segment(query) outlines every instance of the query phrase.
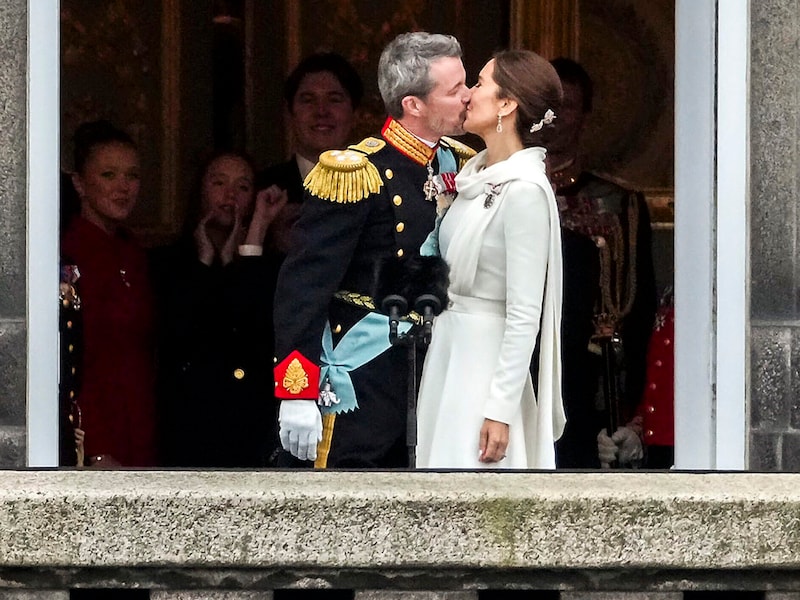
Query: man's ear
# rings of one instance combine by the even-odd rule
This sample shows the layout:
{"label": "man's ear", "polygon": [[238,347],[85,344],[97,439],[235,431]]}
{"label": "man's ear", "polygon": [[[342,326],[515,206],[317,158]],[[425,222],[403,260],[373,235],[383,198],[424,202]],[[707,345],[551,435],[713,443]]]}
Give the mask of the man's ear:
{"label": "man's ear", "polygon": [[405,96],[401,102],[403,109],[403,114],[416,117],[420,117],[424,111],[425,105],[418,96]]}

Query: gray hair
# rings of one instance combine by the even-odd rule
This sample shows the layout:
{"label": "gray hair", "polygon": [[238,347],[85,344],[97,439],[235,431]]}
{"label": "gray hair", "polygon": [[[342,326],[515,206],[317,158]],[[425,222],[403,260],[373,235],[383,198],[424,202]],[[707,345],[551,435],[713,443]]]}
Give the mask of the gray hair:
{"label": "gray hair", "polygon": [[421,32],[411,32],[399,35],[385,47],[381,55],[378,70],[378,86],[388,114],[399,119],[403,116],[402,99],[407,96],[416,96],[424,100],[436,84],[430,77],[430,67],[432,62],[445,57],[462,58],[462,48],[454,36]]}

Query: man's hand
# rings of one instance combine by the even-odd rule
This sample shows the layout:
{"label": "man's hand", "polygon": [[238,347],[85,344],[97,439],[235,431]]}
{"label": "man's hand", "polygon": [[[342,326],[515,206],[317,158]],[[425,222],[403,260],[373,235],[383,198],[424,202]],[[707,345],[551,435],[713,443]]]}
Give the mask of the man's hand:
{"label": "man's hand", "polygon": [[315,460],[317,453],[317,443],[322,439],[322,419],[315,400],[285,400],[280,402],[279,413],[279,433],[282,447],[300,460]]}
{"label": "man's hand", "polygon": [[643,449],[641,440],[639,436],[634,430],[626,426],[618,428],[610,438],[607,434],[607,430],[602,430],[597,434],[598,452],[598,457],[602,468],[610,468],[611,463],[616,461],[621,465],[631,464],[642,459],[643,455]]}

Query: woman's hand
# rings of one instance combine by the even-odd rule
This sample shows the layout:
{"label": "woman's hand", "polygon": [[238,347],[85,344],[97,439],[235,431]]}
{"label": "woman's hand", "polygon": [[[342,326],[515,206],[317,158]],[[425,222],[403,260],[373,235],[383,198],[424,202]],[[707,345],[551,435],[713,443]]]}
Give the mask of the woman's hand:
{"label": "woman's hand", "polygon": [[479,461],[486,463],[498,462],[505,458],[509,439],[509,425],[501,422],[489,419],[485,419],[480,431],[479,446]]}
{"label": "woman's hand", "polygon": [[212,214],[210,211],[201,218],[194,232],[194,238],[198,255],[198,260],[209,267],[213,262],[215,254],[215,248],[208,234],[207,226]]}
{"label": "woman's hand", "polygon": [[243,236],[243,227],[240,210],[238,204],[234,204],[234,223],[226,240],[219,252],[220,257],[220,261],[223,266],[228,265],[233,259]]}
{"label": "woman's hand", "polygon": [[273,184],[272,186],[258,192],[255,201],[253,216],[244,243],[250,245],[263,246],[267,230],[279,213],[287,203],[288,197],[286,191]]}

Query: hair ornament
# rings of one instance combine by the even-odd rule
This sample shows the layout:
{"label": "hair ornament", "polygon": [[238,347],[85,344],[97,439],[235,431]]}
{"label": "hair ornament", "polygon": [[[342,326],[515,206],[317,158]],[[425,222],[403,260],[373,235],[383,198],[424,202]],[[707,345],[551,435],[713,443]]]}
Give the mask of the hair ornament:
{"label": "hair ornament", "polygon": [[548,109],[545,113],[543,118],[539,121],[533,124],[530,129],[530,132],[533,133],[542,129],[544,125],[551,124],[556,118],[556,116],[552,110]]}

